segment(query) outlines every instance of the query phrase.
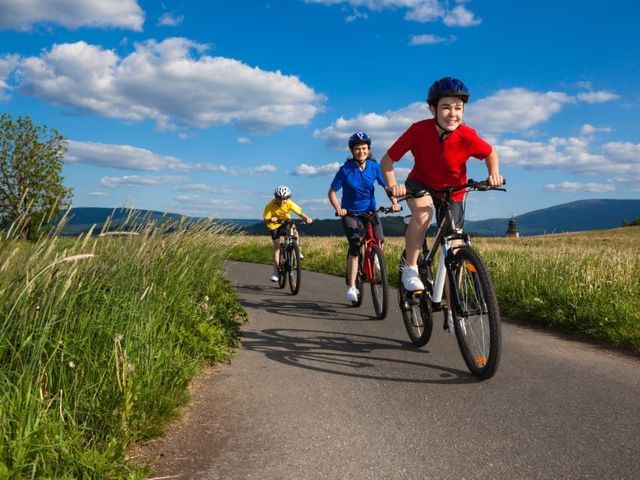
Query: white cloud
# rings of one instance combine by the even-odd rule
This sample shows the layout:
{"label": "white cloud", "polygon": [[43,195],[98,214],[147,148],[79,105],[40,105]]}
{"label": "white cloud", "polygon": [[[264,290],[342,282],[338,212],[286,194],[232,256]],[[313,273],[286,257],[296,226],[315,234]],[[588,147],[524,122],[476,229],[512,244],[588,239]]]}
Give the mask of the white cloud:
{"label": "white cloud", "polygon": [[89,192],[88,194],[89,196],[98,197],[107,197],[108,195],[106,192],[96,191],[92,192]]}
{"label": "white cloud", "polygon": [[444,17],[443,22],[448,26],[468,27],[473,26],[479,25],[481,22],[481,20],[463,6],[458,5],[451,10],[446,13]]}
{"label": "white cloud", "polygon": [[580,135],[584,135],[586,136],[591,135],[598,132],[611,132],[613,128],[609,127],[596,127],[590,124],[585,124],[580,128],[579,133]]}
{"label": "white cloud", "polygon": [[0,29],[8,29],[27,30],[36,24],[57,24],[68,28],[91,27],[124,28],[141,32],[144,21],[144,13],[135,0],[18,0],[0,0]]}
{"label": "white cloud", "polygon": [[149,150],[128,145],[121,145],[84,142],[69,140],[66,161],[73,163],[86,164],[112,168],[151,171],[167,169],[188,171],[194,168],[175,157],[158,155]]}
{"label": "white cloud", "polygon": [[330,126],[323,129],[314,131],[314,136],[325,140],[329,146],[339,149],[343,149],[348,153],[348,139],[355,131],[365,131],[372,139],[372,150],[384,151],[413,123],[431,116],[427,109],[426,102],[415,102],[404,108],[397,110],[390,110],[380,114],[374,113],[360,114],[352,119],[339,118]]}
{"label": "white cloud", "polygon": [[592,92],[582,93],[577,95],[578,100],[593,104],[594,103],[602,103],[618,99],[621,97],[615,93],[604,91],[598,91],[596,92]]}
{"label": "white cloud", "polygon": [[20,57],[17,55],[5,55],[0,57],[0,102],[9,98],[9,94],[4,92],[12,91],[9,85],[8,80],[9,75],[14,71],[19,62]]}
{"label": "white cloud", "polygon": [[602,193],[612,191],[616,189],[614,185],[610,184],[596,183],[582,183],[565,181],[559,184],[549,184],[545,185],[544,190],[552,192],[566,192],[575,193],[579,192]]}
{"label": "white cloud", "polygon": [[314,166],[303,163],[299,165],[295,168],[294,175],[301,176],[318,176],[335,174],[340,167],[340,165],[337,161],[332,163],[326,164],[318,166]]}
{"label": "white cloud", "polygon": [[115,51],[82,42],[55,45],[41,56],[22,59],[17,69],[18,88],[21,93],[41,98],[54,104],[66,106],[76,111],[132,121],[154,120],[160,128],[173,128],[177,125],[202,128],[224,124],[232,124],[248,130],[271,131],[294,125],[306,125],[322,108],[325,98],[294,76],[283,75],[280,71],[265,71],[233,59],[207,56],[203,53],[207,47],[184,38],[173,37],[160,42],[151,40],[137,44],[134,52],[121,59]]}
{"label": "white cloud", "polygon": [[111,188],[115,188],[124,186],[128,187],[147,186],[178,184],[188,182],[189,178],[180,176],[142,176],[132,175],[134,176],[112,177],[102,177],[100,183],[104,186]]}
{"label": "white cloud", "polygon": [[465,122],[483,132],[500,133],[526,130],[537,124],[547,121],[553,115],[559,112],[564,105],[576,102],[573,98],[564,93],[551,91],[543,93],[531,91],[523,88],[501,89],[489,97],[483,98],[473,103],[465,115]]}
{"label": "white cloud", "polygon": [[250,144],[251,142],[251,141],[248,137],[242,136],[237,138],[237,143],[242,144]]}
{"label": "white cloud", "polygon": [[404,19],[423,23],[441,20],[448,26],[468,27],[480,24],[481,20],[478,18],[462,4],[467,3],[466,0],[458,0],[453,8],[449,8],[449,1],[441,0],[304,0],[308,3],[315,3],[327,5],[336,5],[347,4],[354,8],[355,12],[353,16],[347,17],[349,21],[358,16],[363,16],[355,9],[360,8],[366,8],[373,11],[381,11],[387,9],[400,9],[407,10]]}
{"label": "white cloud", "polygon": [[448,37],[442,37],[437,35],[429,34],[423,34],[419,35],[412,35],[410,39],[410,45],[414,46],[421,45],[431,45],[443,43],[450,43],[456,40],[456,37],[452,35]]}
{"label": "white cloud", "polygon": [[592,146],[588,137],[579,138],[575,137],[562,138],[553,137],[547,143],[518,140],[507,140],[497,143],[495,147],[502,163],[530,168],[561,169],[582,174],[622,174],[627,173],[632,174],[640,169],[640,144],[634,144],[626,142],[612,142],[599,147]]}
{"label": "white cloud", "polygon": [[170,12],[164,12],[158,20],[157,26],[168,26],[173,27],[181,25],[184,19],[184,15],[175,15]]}

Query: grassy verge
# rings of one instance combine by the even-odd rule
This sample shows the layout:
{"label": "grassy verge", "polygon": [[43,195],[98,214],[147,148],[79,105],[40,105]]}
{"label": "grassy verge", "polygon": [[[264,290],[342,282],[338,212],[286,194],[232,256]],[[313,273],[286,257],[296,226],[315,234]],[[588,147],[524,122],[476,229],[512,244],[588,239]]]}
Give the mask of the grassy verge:
{"label": "grassy verge", "polygon": [[204,362],[229,361],[240,323],[245,315],[235,301],[235,292],[222,276],[220,252],[236,237],[203,226],[192,230],[178,227],[170,233],[148,228],[126,237],[84,237],[71,241],[52,237],[31,245],[2,238],[0,244],[0,478],[144,478],[145,471],[127,465],[125,450],[130,444],[160,434],[160,427],[186,399],[186,385]]}
{"label": "grassy verge", "polygon": [[[510,318],[553,327],[568,333],[580,333],[640,352],[640,227],[626,227],[614,230],[511,239],[501,238],[475,238],[473,244],[482,254],[490,270],[498,296],[502,313]],[[303,268],[343,276],[347,244],[343,238],[333,237],[302,238],[305,255]],[[230,259],[263,263],[270,263],[271,240],[267,237],[245,237],[231,252]],[[388,238],[385,244],[385,254],[391,283],[397,286],[398,276],[396,266],[403,247],[403,238]]]}

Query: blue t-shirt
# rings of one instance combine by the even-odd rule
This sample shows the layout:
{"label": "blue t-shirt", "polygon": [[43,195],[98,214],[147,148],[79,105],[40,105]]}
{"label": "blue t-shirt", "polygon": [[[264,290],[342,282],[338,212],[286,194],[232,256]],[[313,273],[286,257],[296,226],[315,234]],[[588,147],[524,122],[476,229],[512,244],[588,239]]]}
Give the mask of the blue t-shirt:
{"label": "blue t-shirt", "polygon": [[341,207],[349,211],[357,213],[362,213],[375,210],[376,206],[374,191],[376,181],[383,187],[387,187],[382,175],[380,167],[375,159],[367,159],[364,170],[361,171],[356,161],[352,158],[347,160],[340,168],[336,174],[331,184],[331,188],[336,191],[343,189],[343,193],[341,201]]}

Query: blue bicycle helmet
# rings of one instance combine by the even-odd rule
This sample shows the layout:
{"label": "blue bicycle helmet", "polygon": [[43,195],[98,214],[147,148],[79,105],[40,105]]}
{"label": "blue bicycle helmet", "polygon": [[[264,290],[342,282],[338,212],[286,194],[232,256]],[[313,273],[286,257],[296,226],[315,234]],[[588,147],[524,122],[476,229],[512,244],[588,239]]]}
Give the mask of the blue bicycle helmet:
{"label": "blue bicycle helmet", "polygon": [[371,140],[369,136],[364,132],[356,132],[349,138],[348,145],[350,150],[356,145],[366,143],[370,148],[371,144]]}
{"label": "blue bicycle helmet", "polygon": [[467,102],[470,95],[468,88],[459,80],[453,77],[445,77],[436,81],[435,81],[429,89],[427,99],[427,101],[430,106],[437,107],[438,102],[441,98],[448,97],[458,97],[465,103]]}

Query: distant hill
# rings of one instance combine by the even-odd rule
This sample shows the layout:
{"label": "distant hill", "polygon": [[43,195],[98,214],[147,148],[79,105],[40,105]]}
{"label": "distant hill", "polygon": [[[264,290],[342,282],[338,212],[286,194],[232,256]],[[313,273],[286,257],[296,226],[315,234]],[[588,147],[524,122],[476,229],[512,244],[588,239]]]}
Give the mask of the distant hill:
{"label": "distant hill", "polygon": [[[581,200],[534,211],[514,217],[520,234],[524,236],[552,233],[608,229],[622,226],[624,221],[630,222],[640,217],[640,200],[624,200],[605,199],[601,200]],[[107,218],[113,214],[111,230],[120,228],[132,210],[120,208],[116,209],[82,207],[71,209],[70,218],[62,233],[68,235],[75,235],[89,230],[96,223],[98,232]],[[497,218],[478,221],[465,221],[465,230],[471,234],[487,236],[503,236],[507,228],[510,218]],[[339,219],[315,220],[313,224],[301,226],[301,234],[311,236],[331,236],[344,234]],[[250,235],[266,235],[266,229],[261,219],[219,219],[220,224],[234,225]],[[386,236],[401,236],[405,233],[401,214],[381,217]],[[149,219],[157,223],[178,220],[184,216],[178,214],[147,210],[136,210],[138,220]],[[191,218],[196,221],[203,220],[199,218]]]}

